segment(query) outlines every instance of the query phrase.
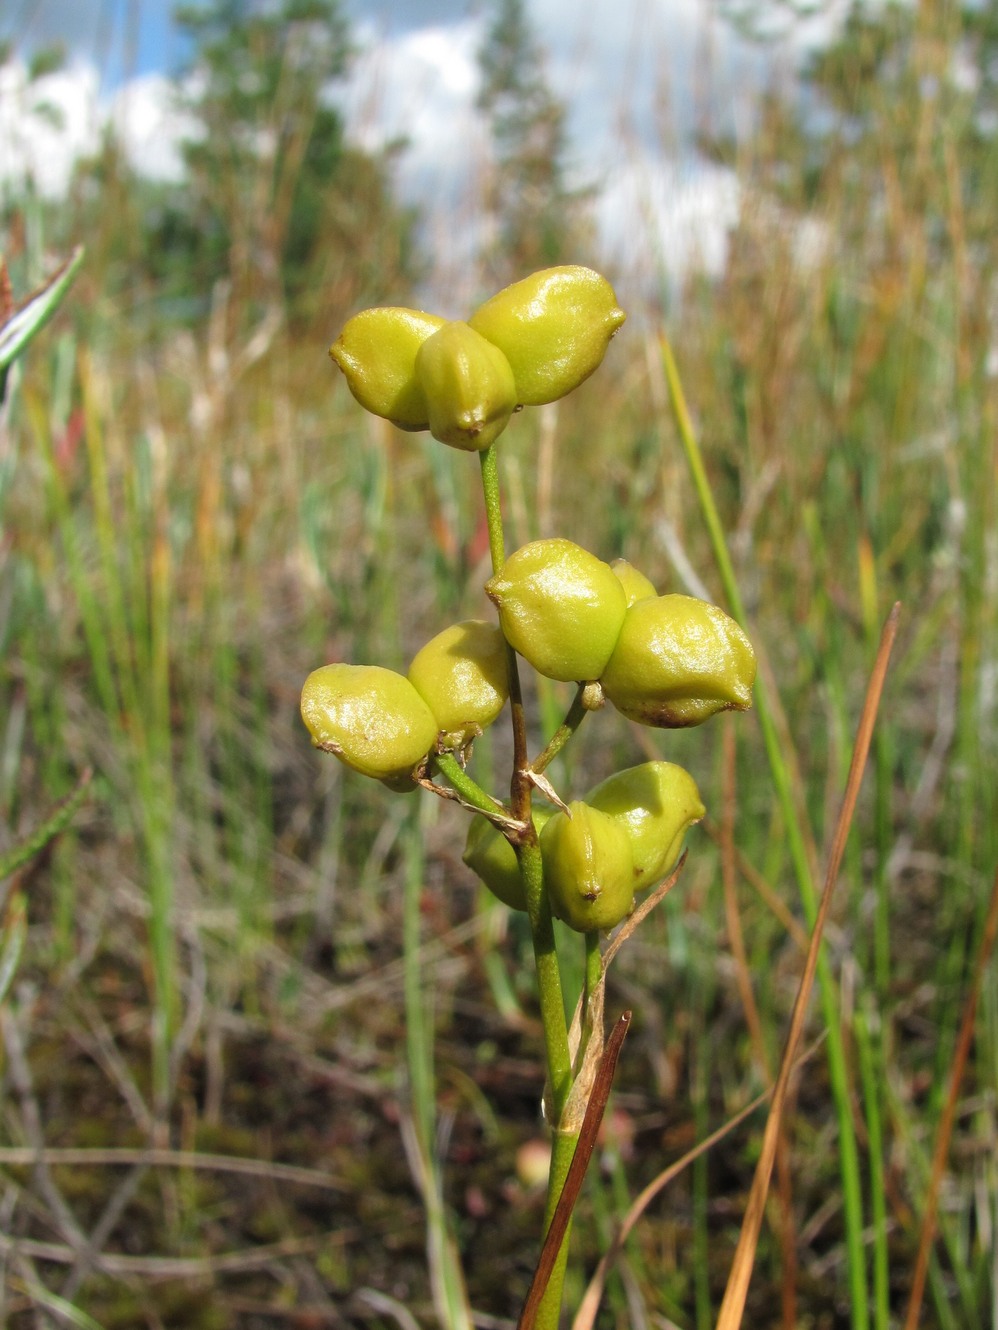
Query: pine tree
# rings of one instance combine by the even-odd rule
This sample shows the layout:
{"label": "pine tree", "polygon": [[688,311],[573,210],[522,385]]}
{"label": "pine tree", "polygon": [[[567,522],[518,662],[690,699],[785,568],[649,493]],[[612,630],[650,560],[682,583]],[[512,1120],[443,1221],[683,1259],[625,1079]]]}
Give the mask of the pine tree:
{"label": "pine tree", "polygon": [[489,119],[495,158],[489,205],[496,224],[496,241],[486,260],[494,280],[503,281],[552,264],[581,258],[588,239],[582,210],[587,194],[566,184],[567,131],[565,106],[553,93],[547,81],[544,56],[528,20],[524,0],[493,0],[491,22],[479,55],[481,82],[478,105]]}
{"label": "pine tree", "polygon": [[314,307],[320,298],[328,309],[333,285],[340,304],[381,294],[379,287],[390,282],[397,291],[406,264],[412,217],[396,208],[389,187],[387,157],[371,157],[345,143],[342,116],[330,100],[329,91],[346,72],[350,55],[349,33],[339,0],[211,0],[202,7],[182,7],[176,18],[195,44],[184,103],[199,129],[184,146],[193,207],[172,223],[175,235],[189,227],[198,238],[198,257],[209,281],[223,260],[236,307],[274,306],[286,301]]}

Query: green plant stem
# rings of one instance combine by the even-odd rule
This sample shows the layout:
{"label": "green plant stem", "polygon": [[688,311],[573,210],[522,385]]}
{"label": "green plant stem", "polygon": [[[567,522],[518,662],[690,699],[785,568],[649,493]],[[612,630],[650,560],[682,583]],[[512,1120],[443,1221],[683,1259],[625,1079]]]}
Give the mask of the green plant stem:
{"label": "green plant stem", "polygon": [[[874,1043],[871,1031],[871,1021],[866,1010],[857,1009],[854,1020],[859,1069],[863,1084],[870,1167],[873,1261],[873,1288],[872,1313],[875,1330],[888,1330],[890,1318],[890,1274],[888,1240],[888,1217],[883,1162],[884,1154],[883,1125],[881,1109],[881,1089],[885,1076],[884,1067],[877,1065],[881,1051],[880,1039]],[[875,1023],[879,1028],[879,1016],[873,1011]]]}
{"label": "green plant stem", "polygon": [[[824,1025],[827,1032],[827,1057],[840,1135],[840,1162],[845,1216],[847,1261],[853,1330],[869,1330],[869,1299],[863,1237],[863,1214],[859,1156],[852,1116],[845,1049],[838,1009],[836,988],[824,946],[818,957],[818,975]],[[679,374],[668,340],[660,334],[660,346],[674,414],[728,602],[735,618],[747,632],[745,611],[721,523],[685,399]],[[756,709],[808,926],[813,926],[817,911],[817,891],[805,842],[794,803],[789,766],[783,754],[765,689],[758,686],[755,692]]]}
{"label": "green plant stem", "polygon": [[[579,1141],[579,1133],[554,1130],[552,1138],[552,1153],[544,1220],[544,1234],[548,1231],[564,1186]],[[535,1330],[558,1330],[564,1282],[570,1246],[572,1223],[570,1219],[564,1235],[534,1322]]]}
{"label": "green plant stem", "polygon": [[[548,1120],[553,1126],[552,1159],[549,1175],[544,1229],[546,1233],[562,1190],[578,1137],[557,1129],[573,1082],[564,1004],[550,905],[544,883],[540,849],[534,832],[531,840],[518,846],[516,850],[525,889],[532,937],[548,1073],[549,1097],[546,1107]],[[557,1330],[571,1229],[565,1235],[535,1321],[536,1330]]]}
{"label": "green plant stem", "polygon": [[586,959],[585,978],[585,1003],[588,1004],[603,974],[603,962],[599,930],[595,929],[585,933],[584,938]]}
{"label": "green plant stem", "polygon": [[543,880],[543,870],[540,850],[535,833],[532,839],[517,847],[517,855],[524,884],[531,929],[535,962],[538,977],[539,999],[545,1044],[550,1094],[549,1120],[554,1127],[558,1124],[571,1087],[572,1073],[563,995],[550,906]]}
{"label": "green plant stem", "polygon": [[[511,809],[514,817],[523,822],[530,821],[532,786],[529,780],[526,725],[516,654],[507,641],[506,647],[507,669],[514,749],[511,785]],[[505,562],[504,543],[498,470],[494,445],[479,453],[491,559],[494,574],[500,572]]]}
{"label": "green plant stem", "polygon": [[[509,682],[514,744],[514,768],[511,784],[511,807],[514,817],[526,824],[527,832],[522,842],[515,847],[527,898],[538,984],[552,1102],[551,1122],[557,1125],[571,1085],[571,1069],[560,972],[558,965],[550,906],[544,884],[541,855],[531,817],[531,792],[526,745],[526,730],[516,655],[507,642]],[[500,572],[505,561],[500,492],[495,448],[494,444],[479,454],[493,572]]]}
{"label": "green plant stem", "polygon": [[422,853],[418,825],[410,815],[403,836],[406,869],[404,881],[403,914],[404,998],[405,1006],[406,1048],[412,1111],[421,1146],[429,1153],[433,1140],[435,1091],[433,1077],[432,1025],[427,1019],[426,1004],[423,993],[420,961],[422,878]]}
{"label": "green plant stem", "polygon": [[498,573],[504,565],[505,560],[500,491],[495,444],[479,453],[491,559],[493,572]]}
{"label": "green plant stem", "polygon": [[591,1022],[590,1003],[594,993],[603,975],[603,962],[599,930],[592,930],[584,935],[585,949],[585,975],[583,997],[583,1036],[576,1065],[580,1065],[591,1031]]}
{"label": "green plant stem", "polygon": [[[509,681],[514,743],[514,768],[511,784],[511,807],[514,817],[528,825],[523,842],[515,847],[526,894],[538,980],[539,994],[552,1103],[551,1122],[558,1124],[571,1084],[571,1067],[560,972],[558,964],[550,906],[543,880],[542,860],[531,818],[531,786],[528,776],[525,721],[515,651],[507,644]],[[499,573],[505,560],[500,493],[495,449],[495,444],[479,454],[493,571]]]}
{"label": "green plant stem", "polygon": [[[545,1221],[545,1233],[556,1207],[578,1139],[557,1130],[573,1082],[563,996],[550,905],[544,883],[540,849],[531,818],[532,789],[527,749],[526,726],[516,655],[507,642],[507,662],[514,749],[510,804],[513,817],[527,825],[526,835],[515,848],[526,895],[537,978],[549,1087],[548,1119],[554,1129]],[[479,453],[493,572],[499,573],[505,561],[499,481],[495,445]],[[567,1231],[535,1321],[536,1330],[558,1330],[569,1237]]]}
{"label": "green plant stem", "polygon": [[535,774],[541,774],[558,755],[580,726],[587,713],[587,709],[583,704],[584,685],[580,684],[566,717],[543,750],[531,764],[531,768]]}
{"label": "green plant stem", "polygon": [[502,811],[501,806],[471,778],[460,764],[452,752],[443,752],[435,755],[432,762],[466,803],[471,805],[486,814],[492,814]]}

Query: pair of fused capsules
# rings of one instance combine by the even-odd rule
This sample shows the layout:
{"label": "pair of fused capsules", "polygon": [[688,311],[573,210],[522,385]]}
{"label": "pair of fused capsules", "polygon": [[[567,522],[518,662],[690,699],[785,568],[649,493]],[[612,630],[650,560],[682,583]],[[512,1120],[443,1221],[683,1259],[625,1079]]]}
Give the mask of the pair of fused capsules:
{"label": "pair of fused capsules", "polygon": [[[636,893],[655,885],[676,865],[686,830],[704,816],[705,810],[695,780],[681,766],[657,760],[615,773],[564,810],[539,807],[533,813],[544,869],[544,881],[553,914],[581,933],[612,929],[632,912]],[[483,817],[474,819],[467,838],[464,861],[496,896],[513,910],[527,910],[526,894],[515,852],[503,833]]]}

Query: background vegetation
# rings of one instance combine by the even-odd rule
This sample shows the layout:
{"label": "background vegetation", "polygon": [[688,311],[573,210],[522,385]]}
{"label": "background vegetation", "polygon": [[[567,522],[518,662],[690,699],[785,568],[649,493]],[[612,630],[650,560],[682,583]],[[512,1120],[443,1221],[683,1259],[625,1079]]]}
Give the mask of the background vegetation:
{"label": "background vegetation", "polygon": [[[15,292],[26,295],[56,254],[84,241],[88,255],[65,311],[10,377],[0,423],[0,831],[8,842],[30,831],[91,765],[93,795],[56,843],[18,875],[30,922],[20,972],[2,1011],[0,1230],[4,1324],[125,1327],[432,1326],[436,1312],[426,1252],[427,1166],[438,1169],[480,1326],[512,1325],[529,1282],[541,1204],[525,1165],[538,1138],[539,1036],[520,922],[484,900],[460,861],[462,813],[386,794],[312,753],[296,713],[300,682],[316,664],[342,658],[401,666],[445,621],[484,612],[485,531],[468,458],[364,418],[324,356],[346,316],[371,302],[404,303],[434,255],[420,253],[415,218],[392,198],[390,160],[351,148],[324,90],[350,56],[336,0],[285,0],[276,19],[222,0],[184,17],[202,74],[185,188],[162,189],[132,174],[113,140],[77,172],[68,198],[49,208],[28,189],[4,200],[2,244]],[[576,1226],[587,1270],[637,1190],[770,1083],[801,963],[802,877],[823,863],[881,619],[900,598],[903,625],[828,946],[864,1228],[858,1285],[838,1152],[844,1129],[822,1050],[802,1070],[745,1324],[831,1328],[901,1325],[950,1065],[998,859],[998,640],[996,251],[998,23],[990,5],[856,8],[829,46],[763,98],[753,137],[733,145],[704,125],[701,151],[737,169],[743,201],[723,274],[669,293],[649,253],[647,308],[634,308],[601,373],[553,412],[519,418],[502,444],[511,546],[553,531],[642,567],[660,587],[723,593],[668,404],[657,332],[672,342],[776,708],[794,815],[780,811],[755,721],[713,722],[707,739],[643,733],[608,715],[587,726],[555,783],[575,794],[617,765],[654,753],[689,765],[709,805],[680,885],[617,964],[608,1002],[636,1010],[607,1130]],[[483,256],[482,294],[526,264],[588,257],[582,201],[565,184],[562,110],[550,91],[522,4],[499,3],[483,53],[482,106],[494,121],[495,248]],[[600,1326],[709,1327],[723,1287],[758,1140],[756,1117],[664,1191],[635,1231],[605,1299]],[[990,966],[958,1107],[921,1325],[964,1330],[996,1324],[998,976]],[[407,975],[409,1011],[430,1009],[417,1060],[402,1037]],[[432,1161],[413,1148],[412,1118],[436,1121]],[[403,949],[404,882],[423,888]],[[549,721],[565,701],[554,687],[535,700]],[[476,756],[503,769],[500,732]]]}

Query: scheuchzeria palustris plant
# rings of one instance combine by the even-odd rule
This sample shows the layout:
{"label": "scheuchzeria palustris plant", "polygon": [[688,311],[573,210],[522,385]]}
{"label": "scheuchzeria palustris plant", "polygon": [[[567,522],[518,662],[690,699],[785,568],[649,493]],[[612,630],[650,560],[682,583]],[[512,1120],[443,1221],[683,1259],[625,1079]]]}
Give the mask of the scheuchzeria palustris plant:
{"label": "scheuchzeria palustris plant", "polygon": [[[635,722],[662,728],[694,727],[720,711],[748,708],[755,674],[755,653],[740,627],[717,606],[682,594],[659,595],[647,577],[622,559],[611,565],[565,538],[536,540],[505,557],[495,445],[516,410],[565,397],[595,370],[625,317],[607,280],[590,269],[568,265],[538,272],[502,290],[461,323],[405,308],[370,308],[349,320],[330,352],[362,407],[408,431],[428,430],[443,443],[480,456],[493,571],[484,589],[498,611],[498,623],[472,619],[446,627],[417,653],[406,676],[373,664],[332,663],[314,671],[304,685],[300,709],[315,745],[397,792],[425,788],[461,802],[473,812],[463,859],[502,902],[530,917],[548,1067],[546,1107],[554,1138],[546,1223],[550,1221],[580,1133],[579,1093],[585,1048],[573,1047],[566,1025],[551,915],[585,936],[587,997],[601,980],[600,935],[628,918],[638,893],[660,882],[678,861],[685,831],[705,814],[694,779],[675,763],[649,762],[615,773],[579,800],[565,801],[544,771],[588,713],[610,703]],[[564,722],[540,754],[529,757],[519,677],[519,656],[547,678],[577,683],[578,691]],[[468,772],[473,742],[499,715],[509,701],[513,728],[513,765],[508,799],[500,800],[481,788]],[[537,1325],[557,1325],[565,1251],[548,1285]]]}

